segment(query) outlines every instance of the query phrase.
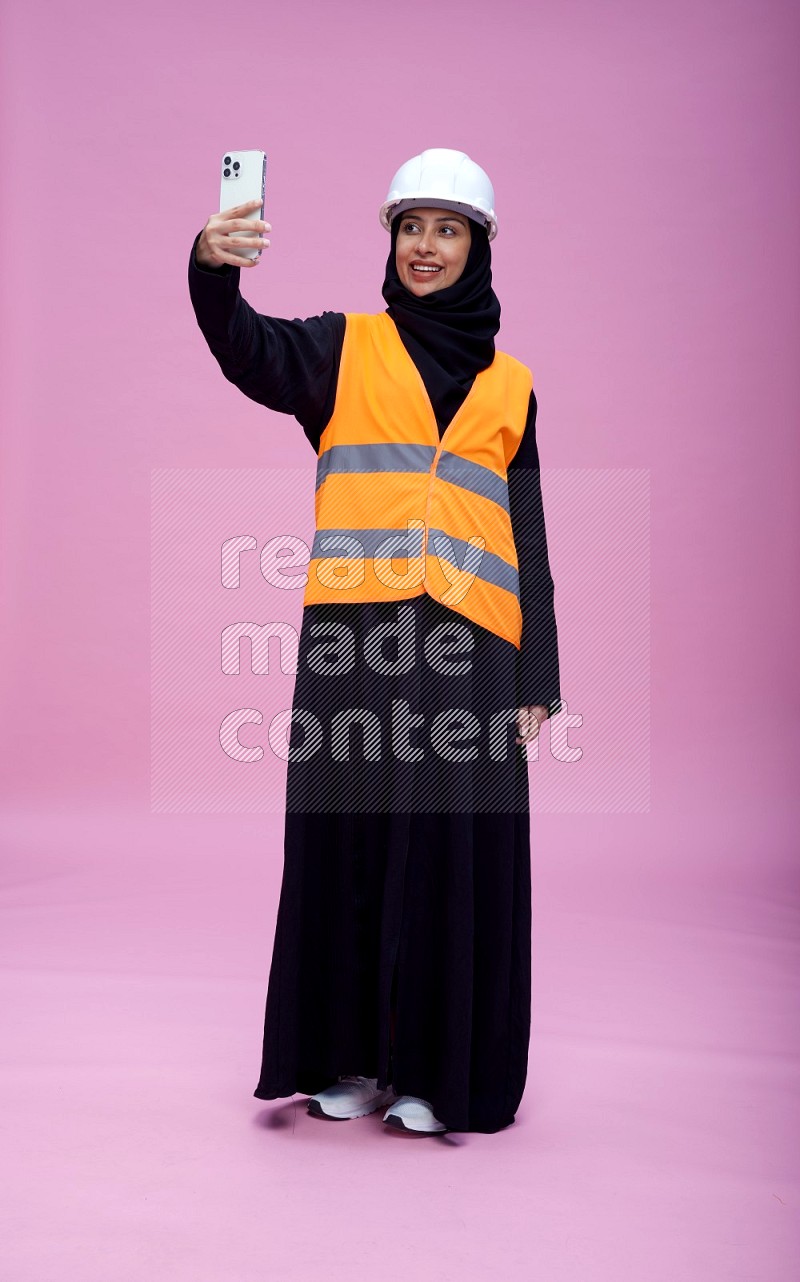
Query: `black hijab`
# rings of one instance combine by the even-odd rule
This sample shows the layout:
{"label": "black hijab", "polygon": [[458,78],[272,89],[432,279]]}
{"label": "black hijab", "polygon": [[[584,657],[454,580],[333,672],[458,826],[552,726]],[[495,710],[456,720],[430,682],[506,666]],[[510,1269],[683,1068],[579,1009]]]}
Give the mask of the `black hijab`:
{"label": "black hijab", "polygon": [[490,244],[485,229],[471,219],[467,219],[472,237],[464,272],[454,284],[421,297],[414,296],[400,280],[395,262],[396,240],[405,213],[394,218],[391,227],[391,241],[382,293],[388,305],[386,310],[397,326],[402,340],[419,371],[430,397],[441,435],[467,395],[477,374],[492,363],[495,349],[494,338],[500,323],[500,303],[492,288]]}

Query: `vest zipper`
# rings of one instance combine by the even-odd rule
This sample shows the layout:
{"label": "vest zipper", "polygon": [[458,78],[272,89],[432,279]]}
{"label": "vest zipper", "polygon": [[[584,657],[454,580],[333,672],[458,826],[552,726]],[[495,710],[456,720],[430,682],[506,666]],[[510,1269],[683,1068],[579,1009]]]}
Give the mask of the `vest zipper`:
{"label": "vest zipper", "polygon": [[429,526],[429,515],[432,497],[433,484],[435,480],[437,463],[444,445],[446,437],[452,426],[456,416],[454,416],[439,441],[429,472],[429,482],[425,514],[425,524],[423,554],[423,562],[424,576],[427,577],[427,553]]}

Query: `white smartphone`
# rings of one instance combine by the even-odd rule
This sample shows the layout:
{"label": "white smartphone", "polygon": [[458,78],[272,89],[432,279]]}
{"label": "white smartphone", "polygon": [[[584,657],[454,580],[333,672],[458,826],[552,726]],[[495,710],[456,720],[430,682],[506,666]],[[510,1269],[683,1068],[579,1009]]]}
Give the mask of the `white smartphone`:
{"label": "white smartphone", "polygon": [[[260,208],[254,208],[246,217],[255,222],[263,220],[267,157],[262,150],[231,151],[224,152],[221,161],[220,212],[255,199],[260,198]],[[230,252],[240,257],[251,259],[259,258],[263,250],[259,248],[247,248],[231,245]]]}

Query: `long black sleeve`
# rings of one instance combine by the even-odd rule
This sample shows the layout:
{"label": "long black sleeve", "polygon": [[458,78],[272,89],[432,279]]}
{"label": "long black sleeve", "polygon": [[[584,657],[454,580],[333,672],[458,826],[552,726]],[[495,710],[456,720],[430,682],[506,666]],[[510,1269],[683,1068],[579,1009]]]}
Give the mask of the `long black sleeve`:
{"label": "long black sleeve", "polygon": [[552,717],[561,707],[557,627],[554,608],[554,585],[550,569],[540,479],[540,470],[536,431],[537,400],[532,389],[524,435],[517,452],[508,468],[508,485],[511,519],[519,566],[521,608],[523,620],[521,643],[517,666],[517,696],[519,706],[541,705],[547,707]]}
{"label": "long black sleeve", "polygon": [[225,378],[253,400],[275,411],[294,415],[317,453],[320,436],[332,413],[345,328],[344,313],[328,312],[302,320],[264,316],[253,309],[239,292],[241,269],[226,263],[219,268],[206,268],[196,262],[195,249],[200,232],[193,242],[188,269],[189,292],[198,325]]}

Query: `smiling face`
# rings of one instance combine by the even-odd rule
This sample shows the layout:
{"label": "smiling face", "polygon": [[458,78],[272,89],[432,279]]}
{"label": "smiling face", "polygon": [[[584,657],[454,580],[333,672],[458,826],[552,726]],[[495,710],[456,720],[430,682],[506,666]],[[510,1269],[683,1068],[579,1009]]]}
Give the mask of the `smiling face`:
{"label": "smiling face", "polygon": [[411,208],[399,216],[399,227],[396,242],[396,265],[399,279],[414,296],[425,296],[455,283],[461,275],[466,264],[471,242],[469,220],[466,216],[439,208]]}

